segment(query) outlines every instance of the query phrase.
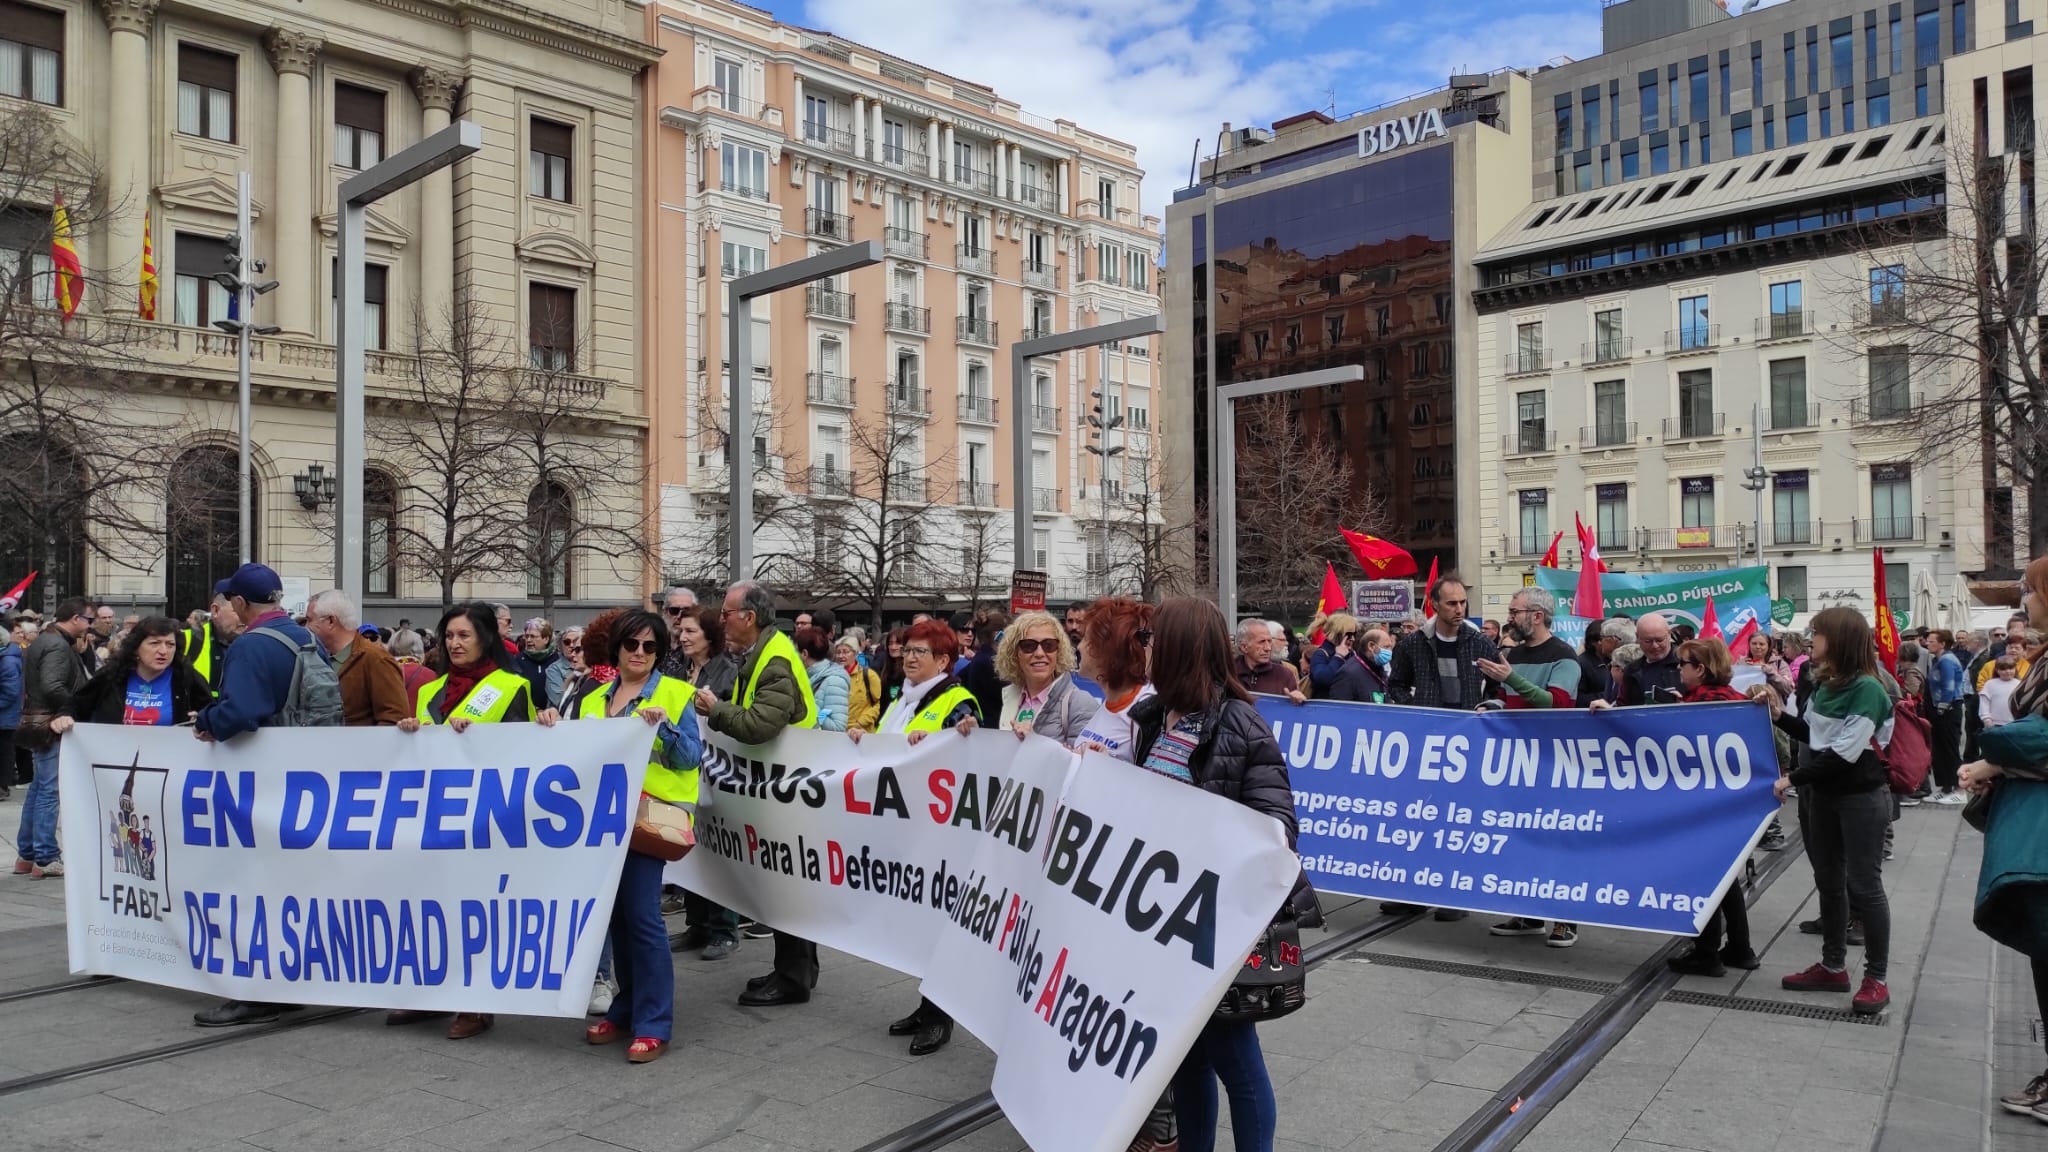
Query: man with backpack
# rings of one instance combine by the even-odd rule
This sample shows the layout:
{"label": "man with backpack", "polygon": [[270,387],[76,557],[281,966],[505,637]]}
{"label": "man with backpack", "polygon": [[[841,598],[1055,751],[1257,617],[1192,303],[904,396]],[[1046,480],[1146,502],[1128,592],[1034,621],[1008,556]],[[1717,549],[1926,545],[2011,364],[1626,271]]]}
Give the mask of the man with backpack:
{"label": "man with backpack", "polygon": [[[249,562],[214,587],[246,630],[224,656],[214,702],[194,716],[195,735],[204,742],[227,741],[264,727],[341,726],[343,714],[338,676],[308,630],[292,620],[282,607],[282,582],[272,568]],[[269,1022],[298,1005],[230,1000],[194,1014],[195,1023],[206,1028]]]}

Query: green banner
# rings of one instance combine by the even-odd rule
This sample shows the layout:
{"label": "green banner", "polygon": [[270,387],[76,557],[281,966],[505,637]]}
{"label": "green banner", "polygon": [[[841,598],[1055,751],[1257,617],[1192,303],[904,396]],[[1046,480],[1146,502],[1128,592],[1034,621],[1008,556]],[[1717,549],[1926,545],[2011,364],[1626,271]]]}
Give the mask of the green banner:
{"label": "green banner", "polygon": [[[1666,614],[1672,623],[1685,622],[1700,626],[1708,598],[1713,599],[1719,624],[1726,635],[1732,636],[1753,616],[1761,623],[1772,611],[1767,567],[1758,566],[1703,572],[1636,574],[1607,573],[1600,578],[1606,614],[1641,617],[1657,611]],[[1568,643],[1577,646],[1586,622],[1569,615],[1578,579],[1576,570],[1537,568],[1537,583],[1558,599],[1559,615],[1553,630]]]}

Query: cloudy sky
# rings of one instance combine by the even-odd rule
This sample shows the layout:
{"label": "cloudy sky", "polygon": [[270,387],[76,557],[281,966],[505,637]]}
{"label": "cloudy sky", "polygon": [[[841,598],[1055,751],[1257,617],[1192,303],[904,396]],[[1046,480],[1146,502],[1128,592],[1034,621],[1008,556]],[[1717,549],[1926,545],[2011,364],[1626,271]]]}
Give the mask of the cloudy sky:
{"label": "cloudy sky", "polygon": [[1444,85],[1452,72],[1536,65],[1560,56],[1580,58],[1598,53],[1600,0],[1110,0],[765,0],[779,18],[832,32],[910,60],[992,86],[1031,112],[1065,118],[1135,144],[1146,170],[1145,209],[1155,215],[1187,179],[1190,155],[1198,138],[1209,150],[1222,123],[1261,124],[1316,107],[1344,114]]}

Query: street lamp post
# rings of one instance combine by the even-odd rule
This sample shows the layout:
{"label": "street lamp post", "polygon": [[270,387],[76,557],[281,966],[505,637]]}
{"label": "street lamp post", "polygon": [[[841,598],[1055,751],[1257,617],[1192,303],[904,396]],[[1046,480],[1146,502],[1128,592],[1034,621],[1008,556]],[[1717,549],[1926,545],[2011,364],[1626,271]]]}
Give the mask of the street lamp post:
{"label": "street lamp post", "polygon": [[1106,434],[1122,426],[1124,422],[1122,414],[1105,417],[1103,408],[1104,392],[1097,390],[1090,394],[1095,403],[1086,420],[1089,427],[1089,442],[1083,448],[1098,459],[1098,491],[1101,510],[1098,561],[1101,566],[1102,594],[1106,596],[1112,594],[1109,584],[1109,546],[1107,473],[1110,461],[1125,452],[1124,445],[1107,445]]}
{"label": "street lamp post", "polygon": [[1032,406],[1026,366],[1033,358],[1165,332],[1164,316],[1154,314],[1015,342],[1011,347],[1012,382],[1014,515],[1013,567],[1021,568],[1029,553],[1032,535],[1034,482],[1031,467]]}
{"label": "street lamp post", "polygon": [[1351,365],[1214,387],[1210,399],[1212,550],[1218,578],[1218,604],[1234,624],[1238,614],[1236,558],[1235,402],[1252,397],[1344,383],[1361,382],[1365,376],[1362,366]]}
{"label": "street lamp post", "polygon": [[256,281],[249,278],[265,272],[265,262],[250,255],[252,182],[249,171],[238,172],[236,231],[224,237],[228,248],[226,262],[231,270],[215,274],[213,280],[234,296],[230,317],[213,321],[213,326],[237,335],[238,429],[238,552],[240,564],[253,561],[251,448],[252,335],[272,335],[282,330],[276,325],[255,325],[252,320],[255,297],[277,289],[277,280]]}
{"label": "street lamp post", "polygon": [[364,527],[365,409],[364,286],[366,277],[364,235],[366,206],[482,149],[482,128],[471,121],[458,121],[377,164],[343,181],[338,192],[336,286],[336,448],[337,482],[335,500],[335,586],[360,604],[364,590],[363,543]]}
{"label": "street lamp post", "polygon": [[753,530],[751,301],[756,298],[883,262],[883,250],[880,241],[869,240],[736,278],[727,283],[729,417],[727,442],[731,579],[735,584],[752,576]]}

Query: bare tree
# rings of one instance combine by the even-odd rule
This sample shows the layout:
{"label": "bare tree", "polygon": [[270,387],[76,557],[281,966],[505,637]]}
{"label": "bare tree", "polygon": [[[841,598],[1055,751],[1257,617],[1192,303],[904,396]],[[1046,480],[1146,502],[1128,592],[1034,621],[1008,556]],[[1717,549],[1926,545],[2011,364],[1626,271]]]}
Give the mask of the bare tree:
{"label": "bare tree", "polygon": [[819,500],[815,486],[816,574],[822,593],[869,606],[871,635],[880,635],[885,602],[892,594],[929,590],[939,570],[926,529],[938,504],[928,473],[943,468],[951,459],[950,451],[935,460],[924,455],[925,429],[921,421],[887,415],[876,417],[856,413],[849,422],[850,470],[844,490],[831,493],[831,500]]}
{"label": "bare tree", "polygon": [[1369,488],[1363,500],[1353,493],[1353,469],[1344,449],[1329,436],[1308,434],[1290,396],[1273,395],[1239,403],[1236,483],[1238,582],[1242,602],[1290,612],[1313,607],[1327,562],[1342,560],[1347,555],[1338,526],[1374,534],[1387,532],[1385,501]]}
{"label": "bare tree", "polygon": [[[754,523],[753,577],[794,596],[813,583],[812,549],[802,545],[811,532],[811,504],[797,493],[806,480],[787,469],[786,434],[788,420],[785,405],[774,403],[755,409],[750,456],[752,463]],[[727,500],[729,406],[707,390],[698,402],[699,451],[708,498],[701,496],[697,514],[663,547],[665,579],[673,583],[722,587],[730,575],[730,533]]]}
{"label": "bare tree", "polygon": [[995,512],[962,507],[957,513],[950,543],[957,549],[960,596],[968,602],[970,612],[979,612],[984,604],[996,602],[989,594],[991,590],[1006,586],[1012,564],[1009,543],[1010,531],[1005,517]]}
{"label": "bare tree", "polygon": [[1166,514],[1180,500],[1180,489],[1171,469],[1158,459],[1138,460],[1137,476],[1126,484],[1121,510],[1109,522],[1108,572],[1112,586],[1132,589],[1141,600],[1155,603],[1162,595],[1192,590],[1199,576],[1193,553],[1199,518],[1175,523]]}

